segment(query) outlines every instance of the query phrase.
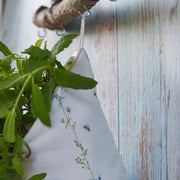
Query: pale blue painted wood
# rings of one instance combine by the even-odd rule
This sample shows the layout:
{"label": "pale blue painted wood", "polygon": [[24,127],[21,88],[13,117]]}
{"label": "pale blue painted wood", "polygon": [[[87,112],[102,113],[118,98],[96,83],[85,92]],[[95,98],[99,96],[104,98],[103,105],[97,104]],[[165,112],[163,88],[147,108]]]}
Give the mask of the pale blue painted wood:
{"label": "pale blue painted wood", "polygon": [[[179,31],[177,30],[179,26],[179,7],[172,13],[173,8],[175,9],[177,1],[173,0],[166,1],[164,0],[142,0],[138,1],[130,0],[122,0],[117,2],[118,36],[118,51],[119,73],[119,98],[120,106],[119,110],[120,116],[120,152],[129,175],[129,179],[179,179],[180,171],[177,162],[179,158],[179,146],[177,140],[179,136],[179,127],[174,124],[179,125],[179,109],[180,107],[177,89],[179,89],[179,83],[177,79],[179,75],[178,57],[179,53]],[[170,99],[173,93],[174,100]],[[167,64],[169,64],[169,69],[167,69]],[[166,80],[168,76],[169,81]]]}

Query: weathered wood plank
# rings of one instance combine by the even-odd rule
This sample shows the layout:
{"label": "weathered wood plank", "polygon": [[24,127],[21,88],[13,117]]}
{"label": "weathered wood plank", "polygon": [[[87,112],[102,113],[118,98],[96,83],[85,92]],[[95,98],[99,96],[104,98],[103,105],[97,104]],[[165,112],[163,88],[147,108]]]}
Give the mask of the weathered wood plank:
{"label": "weathered wood plank", "polygon": [[2,10],[3,6],[2,2],[4,1],[0,0],[0,30],[1,32],[1,28],[2,16]]}
{"label": "weathered wood plank", "polygon": [[168,165],[168,170],[167,175],[168,179],[173,180],[175,179],[178,180],[180,179],[180,140],[179,142],[180,136],[180,97],[179,93],[180,85],[180,47],[179,49],[180,41],[180,6],[179,1],[169,1],[166,8],[167,14],[166,19],[163,24],[161,32],[162,32],[161,44],[162,58],[161,56],[162,66],[162,71],[164,78],[164,92],[166,96],[163,100],[166,99],[166,117],[165,115],[166,123],[167,152],[166,154]]}
{"label": "weathered wood plank", "polygon": [[[169,13],[176,5],[176,0],[171,1],[161,0],[157,1],[153,0],[129,1],[123,0],[117,2],[118,22],[118,46],[119,68],[119,95],[120,106],[119,110],[120,116],[120,151],[130,179],[168,179],[179,179],[178,169],[179,169],[178,161],[180,149],[176,139],[180,136],[177,126],[179,123],[179,111],[180,105],[178,101],[178,88],[179,84],[177,76],[179,76],[178,64],[179,46],[179,39],[174,38],[179,35],[178,29],[179,25],[177,14],[171,17]],[[166,79],[167,75],[170,78],[168,83]],[[170,23],[171,19],[174,23],[173,27]],[[174,99],[171,99],[171,93],[173,93]]]}
{"label": "weathered wood plank", "polygon": [[97,94],[100,100],[102,107],[110,128],[113,135],[114,140],[118,148],[118,111],[117,78],[117,50],[116,21],[116,8],[115,3],[109,1],[109,0],[105,0],[99,2],[92,10],[90,19],[87,24],[87,29],[85,39],[85,50],[86,48],[91,62],[95,78],[98,80]]}

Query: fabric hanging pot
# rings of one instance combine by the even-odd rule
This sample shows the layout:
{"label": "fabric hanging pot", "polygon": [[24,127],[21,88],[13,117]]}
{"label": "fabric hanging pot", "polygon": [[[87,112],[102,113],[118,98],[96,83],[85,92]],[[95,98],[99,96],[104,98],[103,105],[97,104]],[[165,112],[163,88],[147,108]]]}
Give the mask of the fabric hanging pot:
{"label": "fabric hanging pot", "polygon": [[[100,104],[95,94],[95,89],[87,90],[76,90],[68,88],[57,87],[55,90],[51,108],[50,116],[52,127],[46,127],[37,119],[24,139],[30,146],[32,153],[30,157],[28,172],[28,178],[35,174],[43,173],[47,173],[46,180],[88,180],[92,179],[90,172],[75,161],[79,157],[81,158],[82,154],[81,149],[74,143],[75,137],[71,127],[65,128],[67,119],[66,114],[62,111],[66,111],[71,119],[68,120],[76,122],[75,131],[83,147],[86,151],[89,164],[94,174],[95,179],[108,180],[126,180],[127,176],[119,155],[117,151],[110,132],[105,118],[101,109]],[[79,52],[76,61],[72,66],[71,71],[87,77],[93,77],[91,67],[85,50],[82,48]]]}

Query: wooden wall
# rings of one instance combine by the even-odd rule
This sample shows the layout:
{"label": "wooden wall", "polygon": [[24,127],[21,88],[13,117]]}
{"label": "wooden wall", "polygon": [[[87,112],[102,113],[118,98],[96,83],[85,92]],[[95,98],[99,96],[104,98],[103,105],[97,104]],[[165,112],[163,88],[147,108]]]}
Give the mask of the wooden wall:
{"label": "wooden wall", "polygon": [[1,27],[2,15],[2,11],[3,3],[2,2],[4,1],[0,0],[0,29],[1,31]]}
{"label": "wooden wall", "polygon": [[[125,166],[130,180],[143,180],[147,179],[160,180],[168,179],[173,180],[180,180],[180,57],[180,5],[179,0],[117,0],[115,3],[108,0],[101,0],[91,11],[91,16],[87,19],[85,42],[85,46],[91,62],[95,78],[99,83],[97,88],[100,101],[116,144]],[[49,0],[6,0],[6,6],[4,14],[3,25],[1,33],[1,40],[7,44],[14,52],[19,52],[36,41],[38,29],[32,24],[32,16],[34,11],[42,4],[50,4]],[[71,46],[58,57],[64,61],[77,49],[78,39],[76,39]],[[46,37],[50,48],[59,38],[53,31],[49,31]],[[80,19],[76,19],[67,29],[70,33],[78,30]]]}

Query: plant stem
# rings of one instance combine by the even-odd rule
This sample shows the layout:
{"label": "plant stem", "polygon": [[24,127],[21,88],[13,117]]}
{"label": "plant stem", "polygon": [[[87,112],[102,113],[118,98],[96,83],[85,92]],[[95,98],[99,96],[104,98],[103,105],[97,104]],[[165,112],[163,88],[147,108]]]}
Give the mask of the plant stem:
{"label": "plant stem", "polygon": [[[86,161],[87,165],[85,164],[84,164],[86,167],[90,172],[93,179],[94,180],[94,175],[91,168],[90,168],[88,160],[86,156],[86,154],[84,157]],[[80,142],[76,132],[72,126],[70,123],[70,125],[71,129],[74,135],[76,140],[78,143],[79,145],[80,143]],[[83,150],[80,148],[82,152],[83,154]]]}
{"label": "plant stem", "polygon": [[[88,159],[87,159],[86,155],[84,156],[86,163],[87,164],[84,164],[88,170],[89,170],[91,175],[93,179],[92,180],[96,179],[94,177],[94,176],[93,172],[89,165]],[[77,134],[73,127],[72,126],[70,122],[69,124],[71,129],[77,142],[79,143],[77,144],[81,144]],[[61,106],[62,110],[67,120],[69,119],[68,115],[67,114],[62,106],[61,104]],[[82,153],[83,153],[83,149],[81,148],[80,148]]]}
{"label": "plant stem", "polygon": [[18,97],[16,99],[14,106],[13,105],[12,113],[14,113],[20,99],[26,86],[30,79],[31,79],[32,75],[31,74],[29,75],[28,76],[25,82],[24,83],[24,84],[19,94],[18,93]]}

